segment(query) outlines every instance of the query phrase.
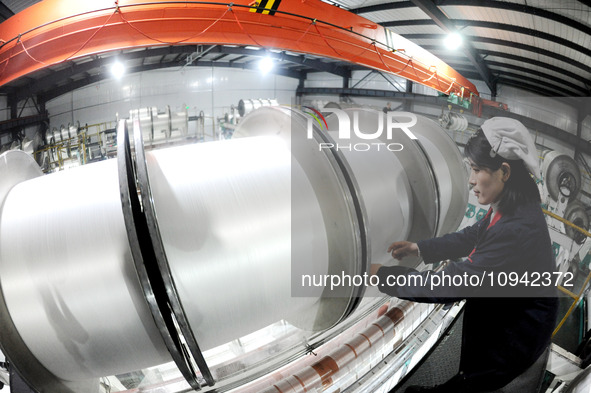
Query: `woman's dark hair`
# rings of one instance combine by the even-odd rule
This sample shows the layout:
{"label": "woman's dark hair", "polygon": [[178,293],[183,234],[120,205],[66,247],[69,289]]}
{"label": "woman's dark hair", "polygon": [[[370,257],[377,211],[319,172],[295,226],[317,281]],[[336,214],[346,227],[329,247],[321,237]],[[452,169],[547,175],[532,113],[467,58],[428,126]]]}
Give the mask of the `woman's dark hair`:
{"label": "woman's dark hair", "polygon": [[499,210],[508,215],[513,214],[516,208],[523,204],[534,202],[541,203],[539,191],[535,181],[525,166],[522,160],[508,160],[503,158],[497,154],[491,157],[491,146],[483,132],[480,128],[468,141],[465,147],[464,152],[465,156],[471,160],[479,167],[483,167],[495,171],[499,169],[504,161],[508,163],[511,169],[511,173],[509,178],[505,184],[499,203]]}

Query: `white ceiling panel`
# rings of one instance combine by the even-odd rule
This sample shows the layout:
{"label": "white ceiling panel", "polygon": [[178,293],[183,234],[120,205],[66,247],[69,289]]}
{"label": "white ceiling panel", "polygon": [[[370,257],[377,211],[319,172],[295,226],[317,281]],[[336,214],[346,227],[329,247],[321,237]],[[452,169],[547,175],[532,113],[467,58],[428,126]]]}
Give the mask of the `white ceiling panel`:
{"label": "white ceiling panel", "polygon": [[442,29],[434,24],[430,26],[393,26],[387,28],[400,35],[417,34],[429,34],[440,35],[443,40],[444,36]]}
{"label": "white ceiling panel", "polygon": [[[382,4],[385,2],[382,0],[321,0],[330,4],[337,5],[343,8],[347,9],[351,9]],[[406,0],[393,0],[388,3],[393,3],[405,1]]]}
{"label": "white ceiling panel", "polygon": [[[522,56],[527,55],[535,60],[540,61],[559,68],[577,75],[585,77],[591,80],[591,73],[583,71],[579,68],[547,56],[537,54],[537,55],[531,57],[531,52],[522,51],[521,55],[518,50],[507,49],[506,53],[518,55]],[[502,62],[510,62],[525,67],[534,69],[535,65],[524,63],[519,63],[514,60],[493,56],[488,56],[487,59]],[[574,83],[580,84],[582,82],[573,80],[564,74],[562,77]],[[488,45],[480,45],[479,49],[491,49]],[[546,69],[542,69],[546,72],[553,72]]]}
{"label": "white ceiling panel", "polygon": [[425,19],[425,15],[420,9],[414,8],[402,8],[404,9],[387,10],[365,13],[364,12],[361,16],[370,20],[378,23],[396,21],[419,20]]}
{"label": "white ceiling panel", "polygon": [[[553,21],[549,19],[521,12],[495,9],[493,13],[489,8],[482,7],[443,7],[450,18],[475,21],[492,22],[530,29],[563,38],[581,45],[587,35],[573,28],[569,25]],[[587,20],[587,24],[591,27],[591,20]],[[496,29],[488,29],[493,31]]]}
{"label": "white ceiling panel", "polygon": [[[544,77],[537,75],[531,75],[532,78],[535,78],[541,81],[547,81],[553,84],[558,85],[562,84],[556,80],[565,80],[568,82],[580,87],[583,87],[580,81],[568,78],[569,79],[562,78],[562,74],[541,67],[533,66],[529,68],[533,71],[537,71],[548,75],[548,77]],[[492,72],[496,74],[498,73],[506,75],[511,74],[522,74],[522,72],[516,70],[510,67],[504,67],[494,66],[490,68]],[[509,65],[513,64],[520,65],[514,61],[507,61],[503,64]],[[575,90],[571,87],[564,84],[564,88],[570,90]]]}

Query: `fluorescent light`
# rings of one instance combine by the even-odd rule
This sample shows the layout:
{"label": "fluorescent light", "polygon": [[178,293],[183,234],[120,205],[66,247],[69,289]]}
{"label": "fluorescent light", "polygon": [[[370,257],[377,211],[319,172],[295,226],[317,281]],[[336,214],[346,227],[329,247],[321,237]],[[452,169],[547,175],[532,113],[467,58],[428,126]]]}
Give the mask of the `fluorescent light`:
{"label": "fluorescent light", "polygon": [[112,64],[111,69],[111,74],[117,79],[121,79],[125,72],[125,67],[121,62],[117,61],[116,61]]}
{"label": "fluorescent light", "polygon": [[274,66],[274,62],[273,59],[267,56],[263,58],[259,61],[258,66],[259,69],[263,75],[268,73],[272,70]]}
{"label": "fluorescent light", "polygon": [[450,50],[454,50],[458,48],[462,45],[462,37],[459,33],[455,32],[453,32],[448,34],[446,38],[444,40],[444,44],[446,48]]}

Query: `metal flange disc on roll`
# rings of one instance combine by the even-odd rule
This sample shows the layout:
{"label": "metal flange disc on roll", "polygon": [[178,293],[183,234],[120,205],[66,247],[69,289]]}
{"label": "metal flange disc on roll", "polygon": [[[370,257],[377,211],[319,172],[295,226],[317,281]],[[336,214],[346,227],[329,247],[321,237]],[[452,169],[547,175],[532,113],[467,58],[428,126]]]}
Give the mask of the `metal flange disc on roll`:
{"label": "metal flange disc on roll", "polygon": [[[372,234],[372,263],[382,263],[384,258],[392,260],[386,252],[389,243],[399,240],[417,241],[435,236],[441,229],[441,223],[447,211],[442,211],[441,204],[442,198],[437,176],[442,176],[446,181],[458,173],[450,175],[445,160],[441,160],[442,154],[428,144],[429,149],[425,149],[423,134],[430,136],[443,132],[434,122],[423,122],[427,119],[409,113],[399,112],[391,112],[387,114],[370,108],[349,108],[343,110],[351,121],[351,139],[355,134],[354,127],[358,127],[361,133],[366,134],[376,133],[382,126],[382,133],[375,138],[363,141],[340,140],[346,155],[348,143],[362,147],[364,142],[369,142],[373,150],[377,150],[377,143],[382,143],[381,148],[384,152],[391,143],[389,164],[383,163],[387,168],[377,167],[362,176],[371,179],[377,177],[381,171],[387,177],[378,183],[383,185],[396,179],[397,183],[390,193],[392,200],[387,205],[379,204],[384,211],[394,213],[399,205],[406,214],[397,219],[386,220],[376,227],[390,228],[384,232],[391,239],[379,241],[374,245],[374,239]],[[410,128],[420,139],[415,141],[401,129],[394,127],[391,131],[391,139],[388,138],[388,116],[396,115],[393,122],[407,122],[410,116],[417,116],[418,124]],[[395,262],[401,265],[415,267],[421,258],[410,256]],[[332,113],[327,119],[331,131],[339,130],[337,115]],[[430,155],[433,152],[438,155],[435,159],[444,168],[436,168]],[[463,187],[466,194],[459,201],[461,205],[467,198],[467,188]],[[449,141],[437,141],[445,147]],[[362,154],[358,154],[362,166],[364,161]],[[462,215],[465,204],[459,208]],[[462,173],[459,182],[465,181]],[[392,231],[393,226],[401,231]],[[385,215],[377,220],[384,220]],[[438,128],[434,133],[433,126]],[[436,139],[442,136],[436,135]]]}
{"label": "metal flange disc on roll", "polygon": [[[328,129],[347,158],[360,185],[371,225],[372,263],[384,264],[386,259],[391,259],[385,251],[391,242],[402,240],[416,241],[451,232],[456,230],[465,211],[468,198],[467,175],[461,154],[455,144],[437,123],[425,117],[407,112],[384,112],[368,108],[350,108],[338,111],[334,109],[328,110],[335,113],[327,117]],[[397,263],[407,266],[416,266],[421,259],[414,257],[407,257]],[[383,200],[384,196],[389,196],[391,200]],[[348,125],[350,130],[340,130]],[[397,127],[396,123],[406,125]],[[372,214],[374,210],[379,214]]]}
{"label": "metal flange disc on roll", "polygon": [[[589,230],[590,220],[589,216],[587,213],[585,207],[582,202],[578,201],[569,202],[566,208],[564,214],[564,218],[572,223],[577,226],[585,230]],[[565,226],[566,234],[578,244],[583,244],[587,238],[584,234],[571,227],[567,225]]]}
{"label": "metal flange disc on roll", "polygon": [[[424,152],[407,134],[397,128],[393,133],[391,141],[387,139],[385,129],[377,141],[386,144],[397,143],[403,146],[402,150],[391,152],[404,170],[410,187],[412,200],[407,202],[413,207],[407,240],[416,241],[434,236],[437,231],[437,225],[439,214],[438,199],[435,175],[430,163]],[[360,126],[365,133],[373,132],[378,129],[379,116],[384,116],[383,112],[365,108],[348,108],[343,111],[349,114],[350,120],[358,116]],[[338,123],[334,114],[326,118],[331,130],[338,130]],[[387,124],[385,118],[383,125]],[[377,142],[369,140],[368,142]]]}
{"label": "metal flange disc on roll", "polygon": [[[315,123],[311,123],[312,118],[297,110],[284,107],[263,107],[251,113],[243,119],[234,134],[233,138],[243,138],[257,136],[278,136],[288,144],[291,152],[291,205],[292,233],[299,235],[307,231],[301,226],[303,217],[312,217],[309,224],[313,228],[318,228],[325,236],[323,248],[327,249],[325,270],[321,274],[352,275],[362,275],[367,269],[367,249],[364,219],[364,212],[360,211],[360,206],[355,204],[355,200],[359,198],[354,179],[346,178],[349,174],[340,166],[344,163],[330,151],[319,151],[319,144],[325,141],[319,137],[321,131]],[[314,293],[308,287],[302,292],[301,283],[292,282],[292,292],[295,296],[310,295],[318,296],[318,300],[308,311],[288,320],[292,324],[307,330],[323,330],[332,326],[345,317],[353,310],[362,294],[363,288],[340,286],[333,291]],[[292,253],[291,271],[293,279],[315,270],[309,262],[314,260]],[[294,236],[292,240],[292,250],[298,253],[315,243],[311,241],[307,244]],[[308,138],[308,125],[313,131],[312,139]],[[311,215],[307,212],[312,208],[320,213]],[[301,248],[295,245],[301,243]]]}
{"label": "metal flange disc on roll", "polygon": [[562,197],[567,198],[574,198],[579,192],[581,185],[581,175],[580,170],[574,159],[567,155],[556,151],[546,151],[543,157],[542,174],[547,189],[551,197],[557,201]]}
{"label": "metal flange disc on roll", "polygon": [[441,128],[439,124],[423,116],[417,116],[417,123],[411,129],[425,150],[433,168],[437,182],[439,198],[439,223],[436,235],[440,236],[455,231],[462,220],[468,201],[468,176],[462,155],[454,142]]}
{"label": "metal flange disc on roll", "polygon": [[[362,109],[347,109],[337,114],[332,114],[327,117],[328,132],[334,141],[334,150],[338,151],[345,157],[352,174],[358,182],[367,216],[369,237],[371,241],[371,264],[384,264],[392,258],[386,251],[389,245],[394,241],[407,239],[413,224],[412,222],[414,202],[412,196],[412,190],[403,160],[399,155],[407,146],[399,143],[398,135],[393,140],[382,143],[382,139],[365,140],[355,134],[353,120],[357,119],[359,127],[366,133],[377,130],[379,117],[383,116],[383,112],[364,108]],[[341,139],[340,132],[340,125],[346,126],[349,121],[349,135]],[[347,120],[341,121],[344,112]]]}

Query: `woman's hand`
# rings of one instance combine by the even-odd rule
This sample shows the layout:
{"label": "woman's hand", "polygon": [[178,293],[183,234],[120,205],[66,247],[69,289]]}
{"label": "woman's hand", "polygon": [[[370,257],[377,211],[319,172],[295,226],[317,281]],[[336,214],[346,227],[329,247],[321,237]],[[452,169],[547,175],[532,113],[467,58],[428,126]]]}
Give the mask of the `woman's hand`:
{"label": "woman's hand", "polygon": [[398,241],[400,242],[395,242],[390,245],[387,252],[391,253],[392,257],[396,259],[400,260],[405,257],[410,255],[414,256],[418,256],[418,252],[419,250],[417,244],[412,242],[404,241]]}

